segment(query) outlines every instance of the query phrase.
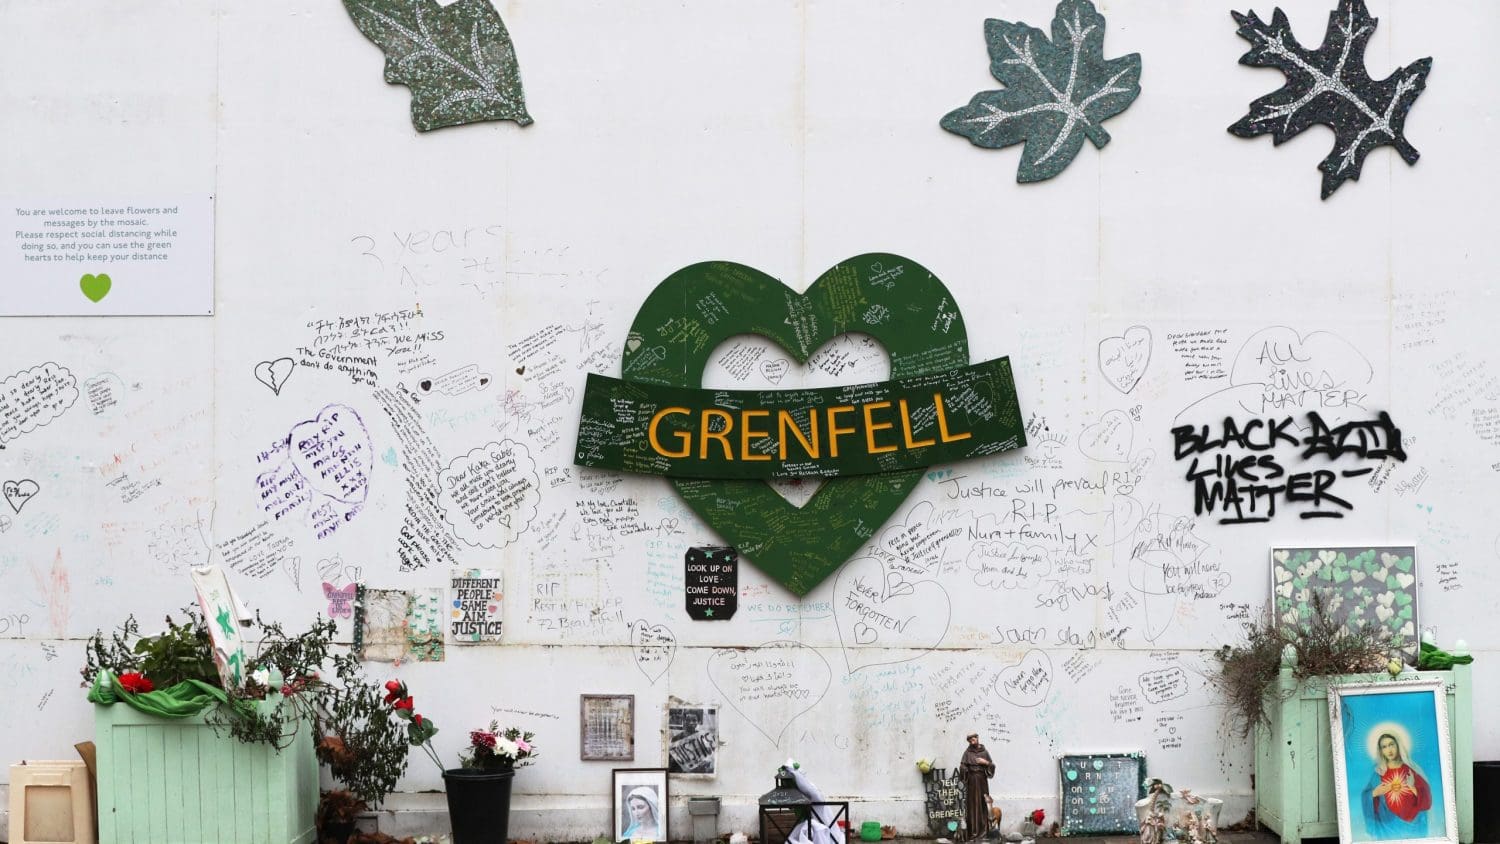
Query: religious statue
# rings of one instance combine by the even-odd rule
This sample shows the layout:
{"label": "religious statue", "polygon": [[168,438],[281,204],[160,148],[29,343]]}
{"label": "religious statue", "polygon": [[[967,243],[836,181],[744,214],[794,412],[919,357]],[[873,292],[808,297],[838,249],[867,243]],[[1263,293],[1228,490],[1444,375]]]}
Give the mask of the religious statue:
{"label": "religious statue", "polygon": [[980,743],[978,733],[967,735],[967,745],[963,753],[959,770],[966,789],[965,816],[967,835],[971,840],[981,838],[989,831],[990,811],[990,800],[988,780],[994,776],[996,767],[987,749]]}

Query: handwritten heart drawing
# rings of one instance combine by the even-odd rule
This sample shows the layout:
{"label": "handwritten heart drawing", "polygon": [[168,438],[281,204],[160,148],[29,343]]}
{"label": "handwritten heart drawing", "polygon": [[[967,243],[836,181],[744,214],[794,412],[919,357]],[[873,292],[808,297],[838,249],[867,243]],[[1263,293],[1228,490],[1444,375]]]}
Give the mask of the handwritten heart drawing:
{"label": "handwritten heart drawing", "polygon": [[[831,339],[856,330],[871,335],[889,354],[891,379],[937,373],[969,364],[967,330],[949,289],[926,269],[901,256],[873,253],[849,259],[826,271],[801,294],[760,270],[733,262],[706,262],[683,268],[662,281],[641,305],[632,324],[622,357],[622,377],[628,381],[697,388],[713,352],[723,341],[740,334],[760,334],[781,346],[796,363],[802,364]],[[889,519],[921,480],[924,467],[896,472],[828,479],[801,508],[792,505],[761,480],[673,479],[676,492],[727,544],[737,547],[746,559],[798,596],[805,595],[858,551]],[[875,325],[859,322],[858,309],[878,305],[901,317]],[[711,307],[716,317],[711,323],[692,316],[693,331],[682,331],[684,319],[702,309]]]}
{"label": "handwritten heart drawing", "polygon": [[347,405],[328,405],[313,419],[299,423],[290,432],[290,460],[309,485],[318,492],[342,503],[362,503],[367,497],[373,451],[369,434],[357,411]]}
{"label": "handwritten heart drawing", "polygon": [[295,362],[289,357],[283,357],[272,361],[264,361],[257,363],[254,369],[255,378],[270,389],[278,396],[282,387],[295,369]]}
{"label": "handwritten heart drawing", "polygon": [[633,657],[636,665],[653,685],[665,674],[673,660],[677,649],[677,641],[674,633],[664,625],[651,623],[644,619],[638,619],[630,623],[630,638]]}
{"label": "handwritten heart drawing", "polygon": [[107,296],[112,286],[112,281],[109,275],[101,273],[97,275],[91,274],[86,274],[81,277],[79,283],[81,291],[91,301],[97,303]]}
{"label": "handwritten heart drawing", "polygon": [[26,479],[18,481],[5,481],[0,487],[0,492],[17,515],[29,500],[39,493],[39,485],[33,480]]}
{"label": "handwritten heart drawing", "polygon": [[1025,654],[1020,662],[1002,670],[993,685],[993,691],[1009,704],[1024,708],[1035,707],[1045,700],[1052,684],[1053,668],[1050,658],[1043,650],[1033,649]]}
{"label": "handwritten heart drawing", "polygon": [[783,358],[762,360],[760,367],[761,374],[771,383],[779,385],[790,368],[790,362]]}
{"label": "handwritten heart drawing", "polygon": [[1091,459],[1103,462],[1128,462],[1133,444],[1134,429],[1126,412],[1119,410],[1110,410],[1103,415],[1099,421],[1084,428],[1078,442],[1079,451]]}
{"label": "handwritten heart drawing", "polygon": [[778,745],[791,723],[817,705],[823,698],[831,684],[832,672],[827,660],[816,650],[794,641],[777,640],[749,649],[716,650],[706,665],[708,678],[723,700],[774,745]]}
{"label": "handwritten heart drawing", "polygon": [[1152,336],[1148,327],[1136,325],[1126,330],[1123,335],[1104,338],[1098,345],[1098,360],[1100,369],[1109,384],[1124,394],[1132,392],[1143,377],[1151,356]]}
{"label": "handwritten heart drawing", "polygon": [[868,667],[910,661],[931,652],[944,640],[951,620],[951,599],[946,590],[934,580],[909,580],[901,571],[891,569],[874,557],[858,557],[845,564],[840,570],[834,584],[834,616],[849,674]]}

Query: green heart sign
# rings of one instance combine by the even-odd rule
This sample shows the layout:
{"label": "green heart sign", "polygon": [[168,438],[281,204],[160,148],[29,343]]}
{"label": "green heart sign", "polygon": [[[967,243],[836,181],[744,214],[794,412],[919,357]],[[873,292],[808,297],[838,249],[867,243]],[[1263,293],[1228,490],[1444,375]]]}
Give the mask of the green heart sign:
{"label": "green heart sign", "polygon": [[79,281],[80,289],[87,298],[96,303],[100,302],[110,291],[112,284],[110,276],[102,273],[97,275],[91,274],[84,274]]}
{"label": "green heart sign", "polygon": [[[731,262],[706,262],[683,268],[662,281],[640,307],[627,338],[622,359],[621,379],[639,384],[699,388],[705,366],[717,346],[734,335],[755,334],[771,339],[800,364],[834,337],[850,332],[864,332],[881,343],[889,356],[892,379],[933,375],[969,365],[966,323],[946,286],[919,264],[894,254],[873,253],[850,258],[825,271],[802,295],[753,267]],[[895,513],[922,478],[925,467],[828,479],[802,508],[795,507],[759,479],[672,478],[677,493],[711,528],[761,570],[799,596],[806,594],[853,555]]]}

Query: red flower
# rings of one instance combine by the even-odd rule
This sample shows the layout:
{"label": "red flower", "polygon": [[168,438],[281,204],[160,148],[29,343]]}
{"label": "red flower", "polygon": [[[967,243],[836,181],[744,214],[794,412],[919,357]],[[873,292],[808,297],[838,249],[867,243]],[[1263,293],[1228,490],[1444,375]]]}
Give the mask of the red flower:
{"label": "red flower", "polygon": [[423,723],[423,717],[419,714],[414,714],[413,718],[413,722],[419,727],[421,727]]}
{"label": "red flower", "polygon": [[390,680],[385,685],[387,692],[384,699],[387,704],[393,704],[405,696],[406,692],[404,684],[397,680]]}
{"label": "red flower", "polygon": [[142,693],[154,691],[154,683],[138,672],[127,672],[118,676],[119,684],[127,691],[133,693]]}
{"label": "red flower", "polygon": [[413,700],[409,695],[394,703],[394,709],[398,711],[404,710],[409,711],[413,709],[414,704]]}
{"label": "red flower", "polygon": [[1039,826],[1043,823],[1045,816],[1045,812],[1041,809],[1036,809],[1030,815],[1030,819],[1032,823]]}
{"label": "red flower", "polygon": [[496,745],[496,736],[492,733],[480,730],[471,731],[471,744],[475,747],[483,747],[492,750]]}

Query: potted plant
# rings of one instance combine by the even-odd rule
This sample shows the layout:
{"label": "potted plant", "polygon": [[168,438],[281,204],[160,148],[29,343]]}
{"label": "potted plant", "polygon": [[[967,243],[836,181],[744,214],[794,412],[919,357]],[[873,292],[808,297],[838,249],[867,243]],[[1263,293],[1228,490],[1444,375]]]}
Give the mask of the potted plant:
{"label": "potted plant", "polygon": [[[101,840],[167,840],[170,834],[208,841],[224,829],[252,831],[255,844],[309,843],[314,835],[317,771],[307,710],[298,694],[312,684],[332,636],[332,624],[321,622],[299,637],[286,636],[279,626],[255,620],[262,648],[246,665],[247,679],[241,688],[225,688],[214,665],[212,647],[203,617],[190,609],[181,623],[167,617],[165,633],[143,637],[133,616],[108,637],[101,630],[87,643],[83,679],[95,708],[99,821]],[[256,770],[254,785],[238,786],[237,771]]]}
{"label": "potted plant", "polygon": [[532,764],[539,753],[533,733],[513,727],[503,729],[493,720],[488,727],[469,731],[469,745],[460,753],[460,768],[447,768],[430,744],[438,729],[427,719],[415,712],[414,704],[405,684],[394,680],[387,684],[388,694],[400,717],[407,719],[409,740],[413,746],[421,746],[443,774],[453,836],[453,844],[482,844],[486,842],[507,840],[511,790],[516,769]]}
{"label": "potted plant", "polygon": [[1292,844],[1306,837],[1335,837],[1339,835],[1333,768],[1328,697],[1329,685],[1407,678],[1443,678],[1446,686],[1459,813],[1459,841],[1472,841],[1471,673],[1468,665],[1451,665],[1451,671],[1411,672],[1394,654],[1396,645],[1374,626],[1344,625],[1334,618],[1327,604],[1332,600],[1320,590],[1309,590],[1310,617],[1296,627],[1280,625],[1271,617],[1246,625],[1245,641],[1218,651],[1216,670],[1209,677],[1227,703],[1229,724],[1244,738],[1254,738],[1255,818]]}

